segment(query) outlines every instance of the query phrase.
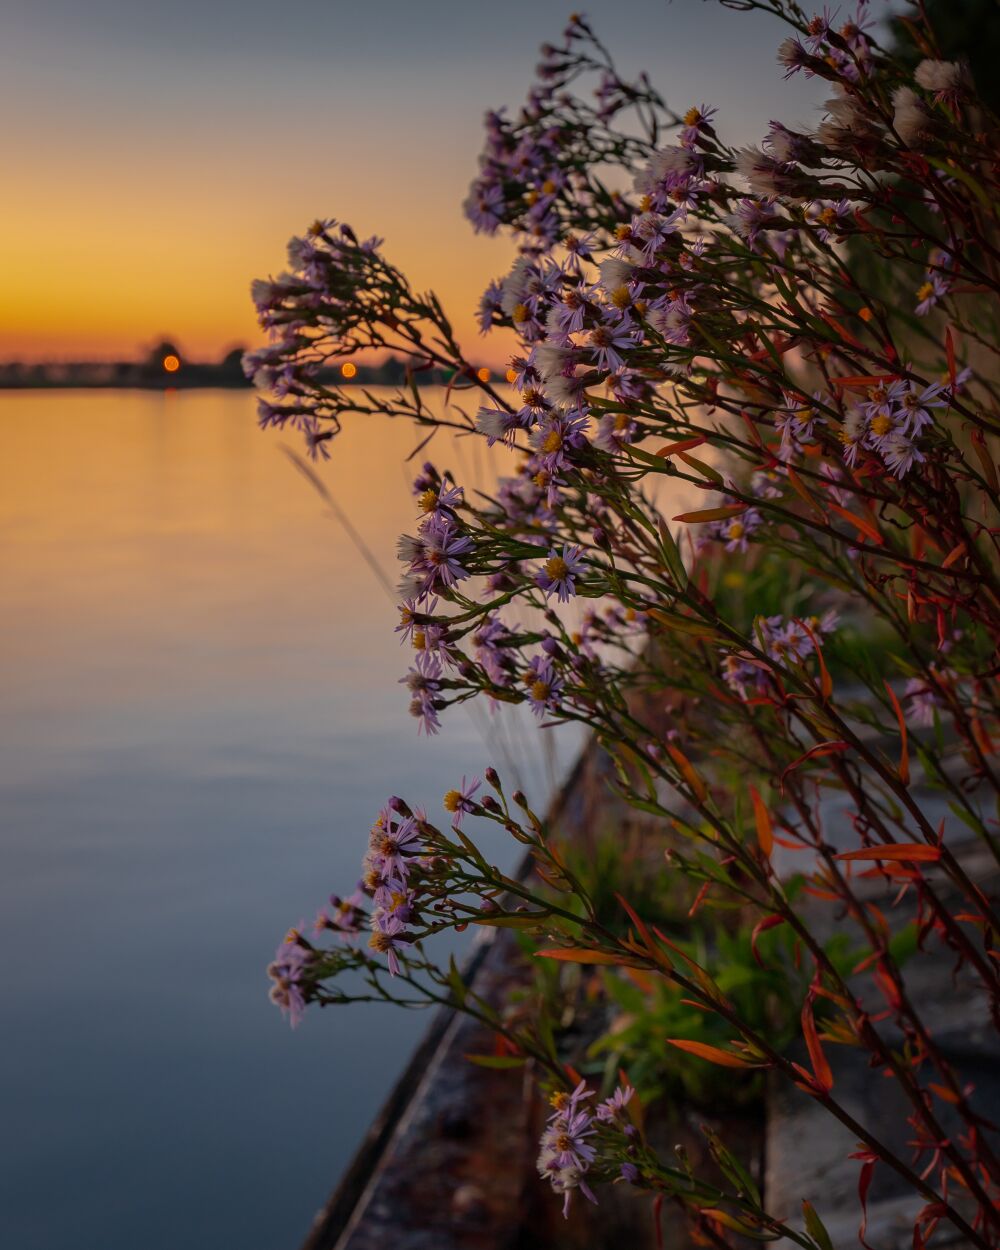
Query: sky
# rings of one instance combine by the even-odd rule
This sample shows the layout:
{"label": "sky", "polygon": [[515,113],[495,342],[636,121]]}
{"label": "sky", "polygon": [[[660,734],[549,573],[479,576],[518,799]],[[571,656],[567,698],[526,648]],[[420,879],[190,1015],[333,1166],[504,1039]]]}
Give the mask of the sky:
{"label": "sky", "polygon": [[[508,267],[510,243],[474,235],[460,208],[479,155],[482,112],[520,104],[530,84],[540,42],[557,39],[574,5],[553,0],[282,0],[176,0],[169,4],[140,0],[5,0],[0,25],[0,103],[7,119],[4,229],[0,238],[0,360],[132,358],[166,335],[191,359],[215,359],[235,344],[257,342],[248,282],[282,268],[286,241],[319,215],[349,221],[359,233],[384,235],[386,255],[419,287],[437,290],[470,357],[500,365],[504,345],[478,339],[473,313],[483,287]],[[583,10],[627,73],[646,68],[670,105],[681,112],[702,101],[719,106],[721,133],[742,143],[761,139],[770,116],[792,124],[816,121],[816,84],[785,82],[773,56],[783,30],[769,15],[736,13],[708,0],[594,0]]]}

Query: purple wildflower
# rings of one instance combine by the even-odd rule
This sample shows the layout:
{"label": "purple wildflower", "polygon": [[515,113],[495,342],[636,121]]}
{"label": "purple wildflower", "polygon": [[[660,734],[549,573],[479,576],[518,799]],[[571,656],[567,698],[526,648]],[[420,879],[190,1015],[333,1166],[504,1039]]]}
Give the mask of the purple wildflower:
{"label": "purple wildflower", "polygon": [[556,550],[551,551],[548,558],[536,575],[536,582],[548,598],[554,593],[560,602],[567,603],[576,592],[574,579],[580,576],[583,570],[583,554],[580,546],[564,546],[560,555]]}
{"label": "purple wildflower", "polygon": [[480,778],[474,776],[468,784],[463,774],[460,788],[450,790],[444,795],[443,804],[446,811],[453,813],[453,828],[459,828],[464,814],[472,812],[476,806],[472,799],[482,784]]}
{"label": "purple wildflower", "polygon": [[315,958],[315,952],[305,941],[298,930],[291,929],[278,947],[273,962],[268,966],[267,973],[273,983],[269,994],[271,1001],[278,1005],[289,1020],[292,1027],[297,1027],[303,1016],[306,1004],[304,989],[304,973]]}
{"label": "purple wildflower", "polygon": [[398,953],[399,946],[410,945],[410,940],[403,936],[404,925],[397,915],[373,916],[373,926],[377,923],[378,927],[374,927],[369,942],[369,947],[378,953],[386,956],[389,973],[393,976],[398,975],[400,967]]}

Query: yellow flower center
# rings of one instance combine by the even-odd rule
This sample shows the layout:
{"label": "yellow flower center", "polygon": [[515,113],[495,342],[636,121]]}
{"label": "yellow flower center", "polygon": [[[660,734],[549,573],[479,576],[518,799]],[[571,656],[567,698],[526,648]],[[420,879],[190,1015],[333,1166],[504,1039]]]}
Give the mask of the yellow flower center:
{"label": "yellow flower center", "polygon": [[692,106],[685,114],[683,118],[684,125],[688,127],[695,126],[701,119],[700,109]]}
{"label": "yellow flower center", "polygon": [[445,794],[443,800],[443,805],[446,810],[453,813],[457,811],[462,801],[462,795],[458,790],[452,789]]}
{"label": "yellow flower center", "polygon": [[374,931],[369,940],[369,947],[379,953],[385,953],[391,949],[392,942],[390,935],[384,933],[379,931]]}
{"label": "yellow flower center", "polygon": [[916,292],[918,300],[922,301],[928,298],[932,295],[934,289],[932,282],[926,282],[918,288],[917,292]]}
{"label": "yellow flower center", "polygon": [[560,556],[556,556],[549,559],[544,566],[546,574],[551,581],[558,581],[564,579],[568,574],[569,570],[565,561]]}
{"label": "yellow flower center", "polygon": [[557,452],[563,447],[563,441],[560,433],[557,429],[553,429],[548,432],[542,444],[542,449],[545,453],[550,454]]}
{"label": "yellow flower center", "polygon": [[623,242],[630,239],[632,231],[631,230],[631,226],[623,223],[616,227],[615,234],[616,239],[620,242]]}
{"label": "yellow flower center", "polygon": [[891,417],[884,415],[879,415],[871,421],[871,431],[877,436],[881,437],[888,433],[893,427],[893,421]]}
{"label": "yellow flower center", "polygon": [[728,537],[732,540],[737,540],[743,536],[745,528],[742,522],[736,520],[731,523],[728,529]]}
{"label": "yellow flower center", "polygon": [[795,412],[794,419],[799,426],[804,426],[810,421],[812,414],[812,410],[808,408],[801,408]]}
{"label": "yellow flower center", "polygon": [[530,317],[530,311],[525,304],[521,303],[514,308],[512,316],[515,322],[522,322],[527,321]]}
{"label": "yellow flower center", "polygon": [[641,197],[639,204],[640,211],[644,213],[651,211],[653,201],[650,195],[646,194]]}
{"label": "yellow flower center", "polygon": [[432,488],[427,488],[418,498],[418,506],[423,512],[428,513],[434,511],[438,501],[438,492]]}
{"label": "yellow flower center", "polygon": [[611,301],[614,306],[620,310],[623,310],[629,306],[631,302],[631,297],[627,287],[621,286],[612,293]]}
{"label": "yellow flower center", "polygon": [[627,429],[630,419],[627,413],[622,412],[615,415],[614,428],[616,432],[621,432]]}
{"label": "yellow flower center", "polygon": [[412,647],[416,650],[424,650],[426,647],[426,635],[423,629],[419,629],[414,631],[412,638]]}
{"label": "yellow flower center", "polygon": [[542,192],[546,195],[552,195],[557,191],[556,183],[551,179],[547,179],[542,185]]}
{"label": "yellow flower center", "polygon": [[530,692],[533,699],[538,702],[545,702],[550,694],[550,685],[542,680],[535,680],[530,687]]}

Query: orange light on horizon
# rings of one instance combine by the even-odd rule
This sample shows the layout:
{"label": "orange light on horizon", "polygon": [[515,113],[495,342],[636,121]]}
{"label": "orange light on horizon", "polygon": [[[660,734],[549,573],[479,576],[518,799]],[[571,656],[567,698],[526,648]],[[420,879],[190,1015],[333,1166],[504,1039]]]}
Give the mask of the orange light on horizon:
{"label": "orange light on horizon", "polygon": [[342,364],[341,369],[342,376],[347,379],[350,379],[356,376],[357,372],[357,367],[353,362],[349,361]]}
{"label": "orange light on horizon", "polygon": [[181,363],[179,357],[174,354],[167,354],[162,361],[162,366],[167,373],[174,373],[178,371]]}
{"label": "orange light on horizon", "polygon": [[490,381],[491,374],[489,368],[483,367],[477,371],[477,377],[481,382],[486,383]]}

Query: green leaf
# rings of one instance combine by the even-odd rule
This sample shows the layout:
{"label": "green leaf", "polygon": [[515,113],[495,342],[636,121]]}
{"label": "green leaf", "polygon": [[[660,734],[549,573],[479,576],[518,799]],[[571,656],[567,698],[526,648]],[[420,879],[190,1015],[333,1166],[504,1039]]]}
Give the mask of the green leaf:
{"label": "green leaf", "polygon": [[523,1057],[486,1055],[467,1053],[462,1056],[468,1061],[483,1068],[500,1070],[514,1068],[523,1066],[527,1060]]}
{"label": "green leaf", "polygon": [[661,518],[659,522],[659,534],[661,547],[666,565],[675,584],[682,590],[686,588],[688,580],[680,551],[665,521]]}
{"label": "green leaf", "polygon": [[702,1130],[708,1141],[711,1154],[720,1169],[735,1187],[753,1202],[757,1208],[761,1208],[761,1196],[758,1188],[746,1168],[723,1144],[720,1138],[706,1126],[702,1126]]}
{"label": "green leaf", "polygon": [[803,1199],[803,1211],[806,1229],[808,1233],[816,1243],[820,1250],[834,1250],[833,1244],[829,1234],[811,1203]]}

